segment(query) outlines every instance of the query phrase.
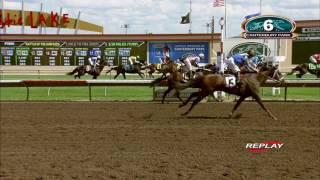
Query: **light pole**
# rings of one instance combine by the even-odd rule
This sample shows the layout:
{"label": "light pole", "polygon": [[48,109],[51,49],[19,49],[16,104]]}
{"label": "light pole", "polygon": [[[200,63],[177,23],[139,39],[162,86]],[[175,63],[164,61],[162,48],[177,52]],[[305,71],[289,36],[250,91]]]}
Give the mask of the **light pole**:
{"label": "light pole", "polygon": [[209,34],[210,24],[211,23],[206,23],[205,26],[206,26],[207,34]]}
{"label": "light pole", "polygon": [[[221,48],[220,53],[221,51],[220,56],[220,73],[224,74],[224,30],[225,20],[222,16],[219,21],[219,22],[221,29],[221,45],[220,43]],[[218,101],[223,101],[224,97],[225,97],[225,93],[222,91],[218,91],[214,93],[214,95]]]}
{"label": "light pole", "polygon": [[224,62],[223,64],[224,58],[224,27],[225,21],[223,17],[221,17],[219,21],[219,22],[221,29],[221,45],[220,43],[221,48],[220,63],[220,68],[221,68],[220,70],[223,74],[224,72]]}
{"label": "light pole", "polygon": [[125,29],[125,33],[127,36],[128,30],[130,28],[130,24],[122,24],[124,25],[120,27]]}

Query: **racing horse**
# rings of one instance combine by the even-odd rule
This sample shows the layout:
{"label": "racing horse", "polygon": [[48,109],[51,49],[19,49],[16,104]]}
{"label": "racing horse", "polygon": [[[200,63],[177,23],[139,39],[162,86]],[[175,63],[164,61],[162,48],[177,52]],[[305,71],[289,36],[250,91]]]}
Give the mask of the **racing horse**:
{"label": "racing horse", "polygon": [[150,78],[154,78],[153,74],[157,71],[161,74],[162,72],[162,77],[165,77],[167,73],[171,73],[177,71],[175,70],[179,69],[179,64],[174,63],[174,61],[170,60],[166,63],[162,64],[151,64],[147,66],[147,69],[149,69],[148,73]]}
{"label": "racing horse", "polygon": [[104,68],[107,64],[106,61],[102,60],[101,60],[98,66],[97,64],[95,68],[90,65],[82,65],[77,67],[71,72],[67,73],[67,75],[74,75],[75,80],[78,77],[80,80],[82,75],[88,74],[93,76],[93,79],[97,79],[98,75],[99,77]]}
{"label": "racing horse", "polygon": [[293,68],[291,72],[287,73],[287,75],[291,75],[296,72],[299,72],[296,75],[297,78],[302,78],[302,76],[306,74],[308,71],[311,75],[312,74],[317,76],[317,78],[320,78],[320,64],[310,63],[303,63],[298,65],[294,68]]}
{"label": "racing horse", "polygon": [[[164,81],[168,87],[166,91],[164,93],[162,99],[162,103],[163,105],[166,96],[174,89],[176,90],[175,94],[177,98],[181,101],[182,101],[181,97],[180,96],[180,91],[183,90],[182,86],[179,84],[184,83],[183,74],[179,71],[178,70],[176,64],[172,62],[167,64],[166,73],[164,74],[160,77],[151,82],[151,87],[158,85],[162,85]],[[167,73],[169,73],[169,74],[167,77]]]}
{"label": "racing horse", "polygon": [[[179,70],[168,66],[171,70],[169,76],[163,76],[155,80],[151,83],[151,86],[160,85],[165,81],[168,88],[164,93],[162,97],[162,104],[163,104],[167,95],[173,90],[175,90],[175,94],[178,99],[182,102],[182,100],[180,97],[180,91],[181,91],[187,88],[200,88],[201,84],[199,83],[201,78],[205,77],[203,76],[205,75],[217,73],[218,71],[215,64],[209,64],[201,68],[197,69],[195,73],[195,78],[185,82],[184,75],[181,71],[181,69]],[[184,83],[183,85],[181,84]]]}
{"label": "racing horse", "polygon": [[146,68],[144,64],[140,62],[137,62],[131,65],[120,65],[112,68],[106,72],[107,74],[114,70],[116,71],[116,75],[114,77],[115,80],[120,74],[122,74],[124,79],[126,79],[126,73],[133,74],[137,74],[142,78],[140,79],[144,79],[144,73],[140,71],[147,69]]}
{"label": "racing horse", "polygon": [[[195,79],[193,83],[197,83],[200,88],[199,92],[192,93],[188,99],[179,106],[179,108],[186,106],[190,100],[194,97],[196,97],[191,106],[183,115],[189,114],[194,107],[196,105],[203,99],[216,91],[223,91],[227,93],[236,95],[240,97],[233,109],[229,115],[230,119],[233,117],[234,113],[243,101],[250,96],[253,97],[262,108],[263,110],[267,112],[269,116],[275,120],[277,119],[264,105],[259,95],[259,89],[261,84],[265,83],[267,79],[272,79],[279,82],[281,75],[280,71],[278,69],[278,65],[274,66],[265,66],[259,67],[259,70],[256,74],[255,72],[251,73],[245,73],[241,78],[240,83],[233,85],[235,86],[228,85],[226,80],[224,76],[220,74],[214,74],[206,75],[201,78]],[[182,84],[182,86],[192,86],[189,84]]]}

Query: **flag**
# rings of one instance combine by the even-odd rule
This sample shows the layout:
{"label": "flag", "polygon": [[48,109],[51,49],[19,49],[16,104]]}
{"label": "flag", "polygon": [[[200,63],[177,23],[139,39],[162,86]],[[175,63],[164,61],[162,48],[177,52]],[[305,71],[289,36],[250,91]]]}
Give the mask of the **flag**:
{"label": "flag", "polygon": [[252,14],[245,16],[245,18],[246,20],[251,18],[254,17],[262,15],[259,13],[254,13],[256,14]]}
{"label": "flag", "polygon": [[213,7],[219,7],[224,6],[224,0],[214,0],[213,3]]}
{"label": "flag", "polygon": [[181,17],[181,24],[189,24],[190,22],[190,13],[189,13],[186,15]]}

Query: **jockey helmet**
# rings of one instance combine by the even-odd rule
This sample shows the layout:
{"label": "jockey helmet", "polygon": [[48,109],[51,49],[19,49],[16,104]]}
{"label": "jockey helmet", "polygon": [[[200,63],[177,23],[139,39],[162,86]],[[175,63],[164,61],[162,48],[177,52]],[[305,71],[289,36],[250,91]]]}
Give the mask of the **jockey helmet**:
{"label": "jockey helmet", "polygon": [[199,56],[201,59],[204,59],[205,55],[202,53],[200,53]]}
{"label": "jockey helmet", "polygon": [[256,54],[256,53],[253,49],[249,49],[251,50],[248,50],[247,55],[248,53],[248,58],[251,58],[255,56]]}

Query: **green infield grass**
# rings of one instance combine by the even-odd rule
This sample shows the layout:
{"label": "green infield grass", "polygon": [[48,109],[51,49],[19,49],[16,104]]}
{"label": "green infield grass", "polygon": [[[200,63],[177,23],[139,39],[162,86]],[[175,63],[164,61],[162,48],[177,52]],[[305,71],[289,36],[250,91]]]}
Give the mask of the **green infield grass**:
{"label": "green infield grass", "polygon": [[[153,89],[149,87],[92,87],[92,100],[97,101],[153,101]],[[50,88],[46,87],[32,87],[30,90],[29,100],[38,101],[89,101],[89,89],[86,87],[54,87]],[[308,101],[320,101],[320,88],[288,88],[287,100]],[[0,101],[22,101],[26,100],[26,88],[24,87],[13,88],[10,87],[0,88]],[[73,76],[59,75],[40,75],[42,76],[34,75],[3,75],[1,80],[29,80],[33,79],[50,80],[73,80]],[[280,88],[280,94],[273,96],[272,93],[272,88],[266,88],[261,88],[261,94],[264,100],[284,100],[284,88]],[[137,75],[128,75],[127,79],[140,79]],[[109,75],[100,76],[99,79],[111,79]],[[91,79],[91,76],[85,76],[81,79]],[[306,78],[315,78],[311,75],[307,75]],[[289,79],[294,78],[294,75],[286,78]],[[120,75],[119,80],[124,79]]]}

